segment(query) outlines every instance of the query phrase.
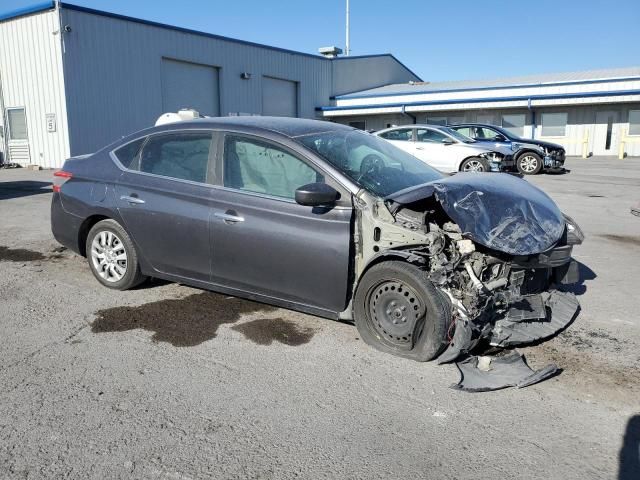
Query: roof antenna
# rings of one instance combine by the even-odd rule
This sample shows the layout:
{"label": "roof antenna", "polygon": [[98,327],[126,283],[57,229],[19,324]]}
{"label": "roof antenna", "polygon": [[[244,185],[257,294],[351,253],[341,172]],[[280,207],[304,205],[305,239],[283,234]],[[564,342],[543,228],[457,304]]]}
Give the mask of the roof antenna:
{"label": "roof antenna", "polygon": [[349,0],[346,0],[346,39],[345,52],[345,56],[349,56],[350,54],[350,30],[349,32],[350,26],[350,4]]}

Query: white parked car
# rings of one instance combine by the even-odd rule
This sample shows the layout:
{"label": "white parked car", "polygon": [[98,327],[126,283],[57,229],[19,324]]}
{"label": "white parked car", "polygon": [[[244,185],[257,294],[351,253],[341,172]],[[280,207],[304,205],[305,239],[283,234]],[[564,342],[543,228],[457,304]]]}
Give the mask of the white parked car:
{"label": "white parked car", "polygon": [[487,172],[492,171],[498,172],[511,170],[514,166],[513,151],[507,147],[491,146],[474,140],[447,127],[432,125],[406,125],[382,130],[374,133],[375,134],[413,155],[433,167],[443,172],[449,173],[463,171]]}

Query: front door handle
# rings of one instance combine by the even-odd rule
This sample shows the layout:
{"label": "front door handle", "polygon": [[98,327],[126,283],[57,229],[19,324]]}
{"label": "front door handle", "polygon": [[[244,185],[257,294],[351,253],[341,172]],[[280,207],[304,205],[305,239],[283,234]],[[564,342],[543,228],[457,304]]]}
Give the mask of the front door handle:
{"label": "front door handle", "polygon": [[223,220],[226,223],[233,223],[244,222],[244,217],[239,216],[233,211],[230,210],[224,213],[215,213],[214,215],[219,218]]}
{"label": "front door handle", "polygon": [[416,147],[417,150],[424,150],[424,148],[422,147]]}
{"label": "front door handle", "polygon": [[128,202],[131,204],[145,204],[146,202],[136,196],[121,196],[120,199]]}

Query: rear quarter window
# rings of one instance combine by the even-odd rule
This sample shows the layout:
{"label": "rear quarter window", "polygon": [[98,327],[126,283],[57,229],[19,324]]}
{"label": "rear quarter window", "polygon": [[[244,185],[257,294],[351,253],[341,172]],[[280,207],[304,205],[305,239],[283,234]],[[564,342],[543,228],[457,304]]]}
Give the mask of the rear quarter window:
{"label": "rear quarter window", "polygon": [[114,154],[118,160],[125,168],[130,169],[137,170],[137,166],[140,152],[142,146],[146,138],[141,138],[125,145],[114,151]]}

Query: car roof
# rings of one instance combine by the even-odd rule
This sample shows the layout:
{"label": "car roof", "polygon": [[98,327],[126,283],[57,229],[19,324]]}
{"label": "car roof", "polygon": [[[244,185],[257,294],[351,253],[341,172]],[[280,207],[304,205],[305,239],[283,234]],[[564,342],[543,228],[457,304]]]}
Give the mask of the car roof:
{"label": "car roof", "polygon": [[212,117],[180,122],[171,123],[160,126],[153,130],[160,131],[168,129],[162,127],[169,127],[170,129],[183,128],[188,129],[201,127],[222,128],[233,128],[231,127],[255,130],[256,133],[261,132],[276,132],[282,135],[292,138],[312,134],[339,131],[351,131],[356,130],[352,127],[327,121],[285,117],[253,116],[236,116],[234,117]]}
{"label": "car roof", "polygon": [[447,127],[461,127],[472,126],[481,127],[496,128],[500,128],[499,126],[488,124],[478,123],[469,122],[465,123],[459,123],[447,125]]}
{"label": "car roof", "polygon": [[417,128],[427,128],[439,130],[450,127],[447,125],[443,125],[423,124],[409,124],[405,125],[400,125],[393,127],[386,128],[379,131],[390,131],[398,129]]}

